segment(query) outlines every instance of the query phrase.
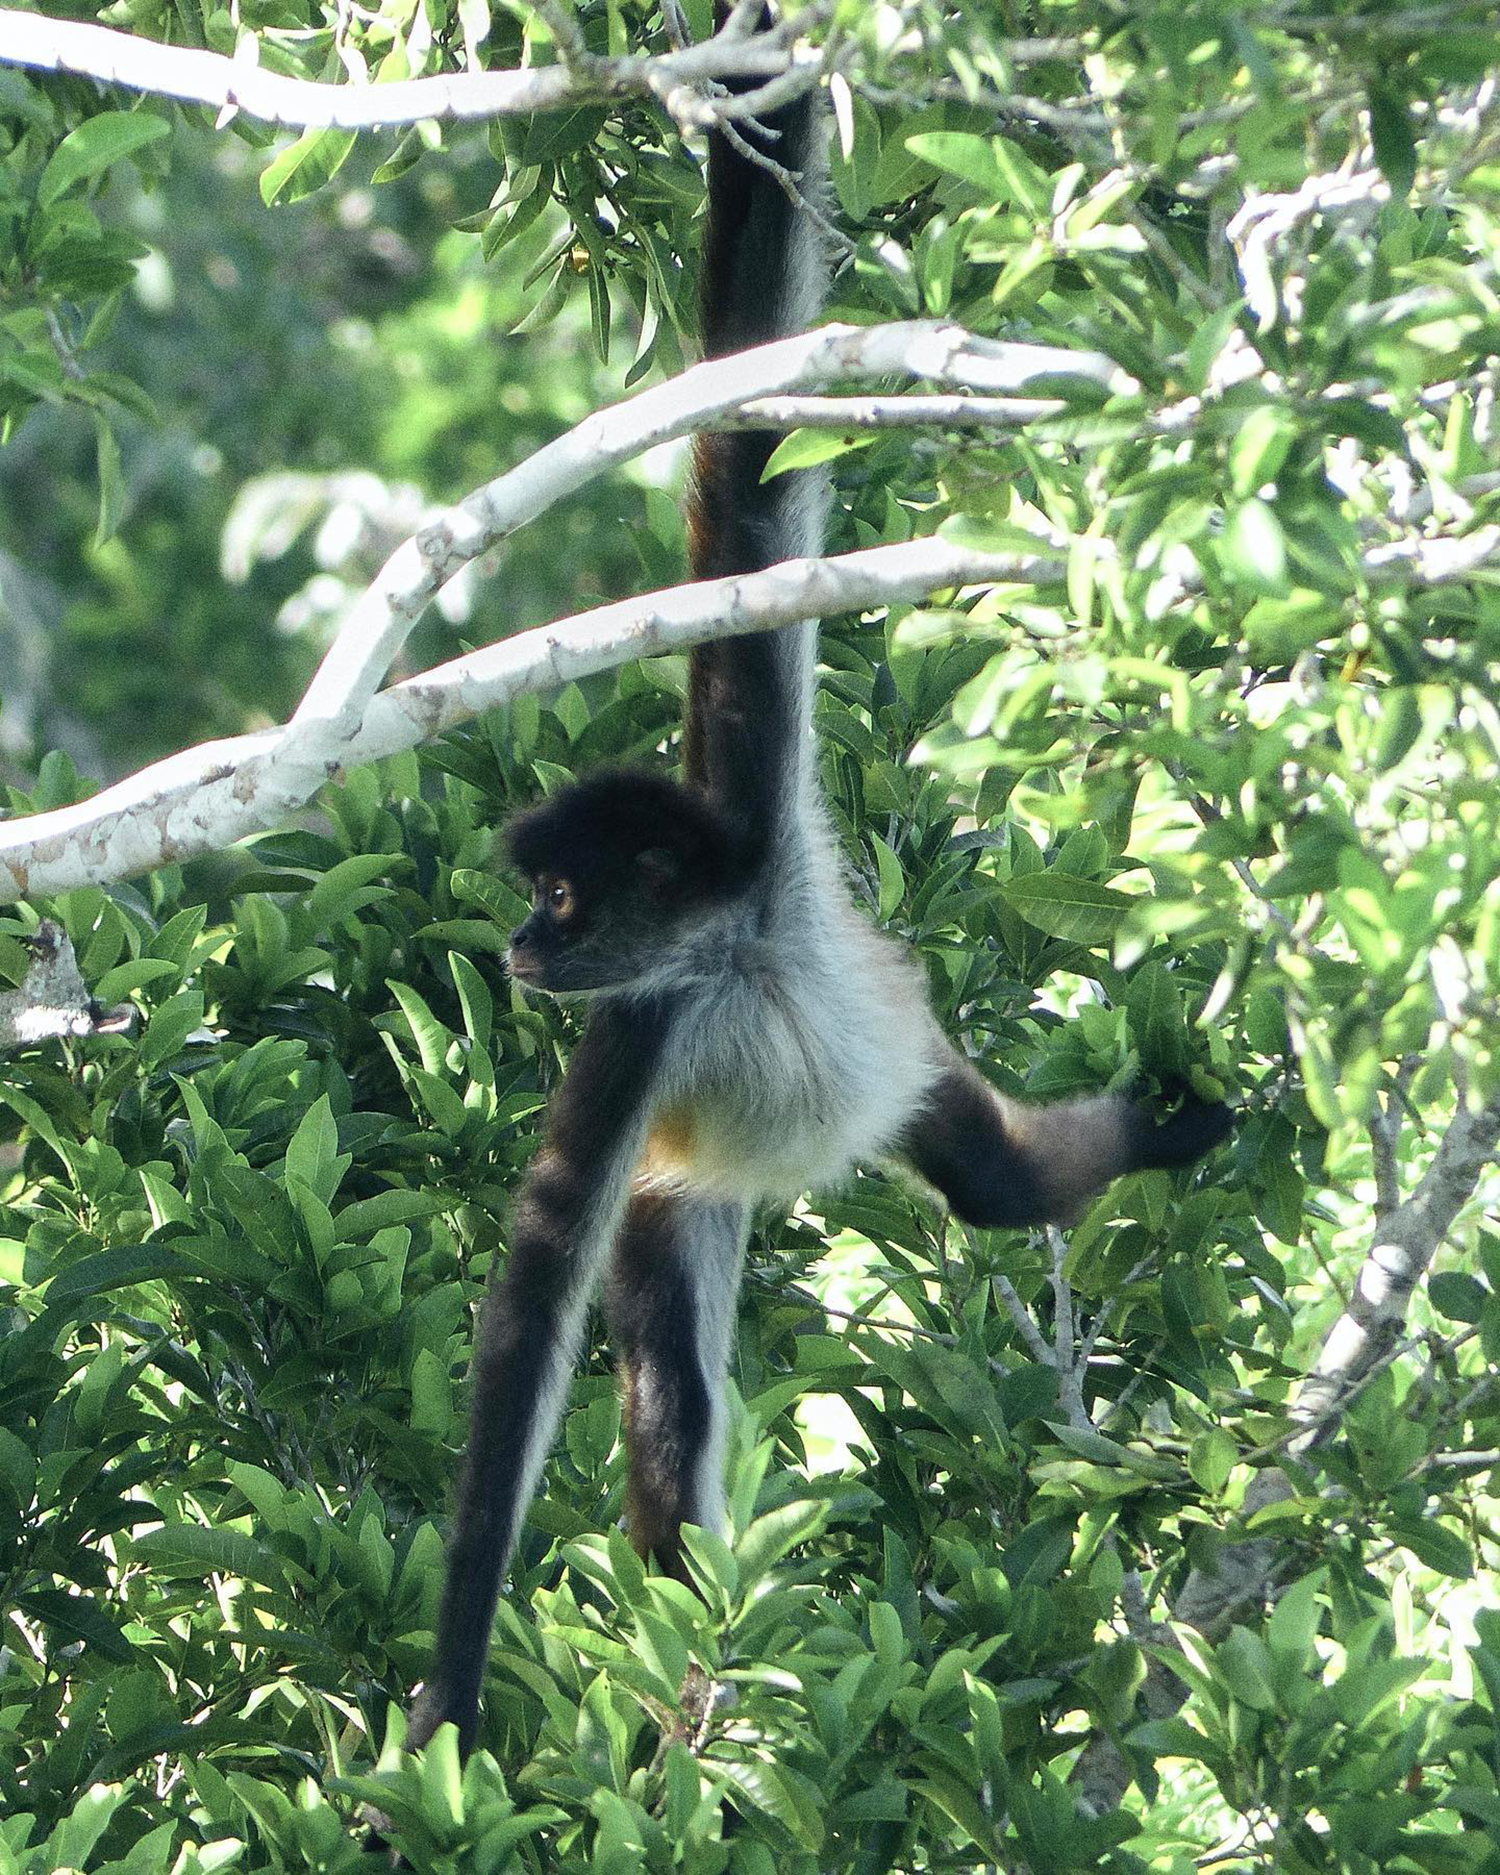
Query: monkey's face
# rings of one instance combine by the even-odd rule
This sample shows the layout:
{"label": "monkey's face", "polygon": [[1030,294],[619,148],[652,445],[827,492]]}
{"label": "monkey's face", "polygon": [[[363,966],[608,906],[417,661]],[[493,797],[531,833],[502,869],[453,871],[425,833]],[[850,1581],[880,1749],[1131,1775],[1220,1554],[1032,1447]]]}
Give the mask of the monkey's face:
{"label": "monkey's face", "polygon": [[736,829],[700,796],[664,777],[627,770],[604,770],[563,788],[513,820],[507,832],[512,857],[533,885],[533,912],[512,934],[509,959],[512,976],[533,988],[561,994],[611,989],[639,981],[663,963],[666,953],[697,924],[747,886],[749,873],[737,857]]}
{"label": "monkey's face", "polygon": [[679,858],[666,848],[650,848],[638,853],[609,855],[605,864],[598,855],[570,872],[545,870],[534,881],[532,914],[511,933],[508,961],[512,977],[532,988],[555,994],[580,993],[623,986],[642,977],[662,960],[663,952],[692,920],[695,896],[682,876]]}

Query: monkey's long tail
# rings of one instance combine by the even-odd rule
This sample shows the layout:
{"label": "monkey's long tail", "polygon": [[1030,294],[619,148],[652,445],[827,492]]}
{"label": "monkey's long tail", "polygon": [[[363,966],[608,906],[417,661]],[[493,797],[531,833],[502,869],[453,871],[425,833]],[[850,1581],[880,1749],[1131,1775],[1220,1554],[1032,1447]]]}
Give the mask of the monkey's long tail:
{"label": "monkey's long tail", "polygon": [[[820,201],[824,186],[823,121],[816,97],[810,93],[736,129],[744,149],[717,131],[709,139],[707,203],[700,274],[700,316],[704,356],[718,357],[803,330],[820,309],[827,272],[818,219],[806,205]],[[687,776],[743,821],[753,845],[772,840],[812,782],[807,750],[815,631],[794,626],[702,647],[692,655],[684,750]],[[822,548],[827,483],[817,472],[800,471],[761,481],[779,436],[771,431],[698,436],[688,502],[690,566],[695,578],[709,578],[755,571]]]}

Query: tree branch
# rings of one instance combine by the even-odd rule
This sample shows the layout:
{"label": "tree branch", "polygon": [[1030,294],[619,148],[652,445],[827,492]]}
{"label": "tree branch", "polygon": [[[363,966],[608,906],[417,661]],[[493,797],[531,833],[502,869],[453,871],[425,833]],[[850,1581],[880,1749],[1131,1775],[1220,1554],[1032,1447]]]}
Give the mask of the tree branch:
{"label": "tree branch", "polygon": [[1403,1326],[1411,1295],[1463,1205],[1472,1197],[1483,1171],[1493,1165],[1500,1138],[1500,1099],[1474,1110],[1460,1107],[1413,1194],[1377,1221],[1375,1238],[1360,1273],[1350,1305],[1326,1336],[1317,1362],[1301,1386],[1292,1413],[1302,1429],[1290,1448],[1294,1457],[1326,1438],[1335,1429],[1344,1398]]}
{"label": "tree branch", "polygon": [[1400,1165],[1398,1150],[1407,1092],[1420,1064],[1420,1057],[1413,1054],[1402,1058],[1391,1086],[1386,1092],[1383,1104],[1378,1103],[1370,1122],[1372,1170],[1376,1191],[1374,1213],[1377,1220],[1396,1210],[1401,1200]]}
{"label": "tree branch", "polygon": [[[758,96],[710,91],[732,79],[784,80],[792,94],[813,88],[821,73],[821,52],[788,44],[783,34],[724,30],[702,43],[659,55],[607,57],[583,53],[559,43],[568,56],[558,64],[515,70],[443,74],[378,85],[320,82],[262,69],[244,57],[176,46],[96,25],[0,7],[0,63],[66,73],[232,114],[236,110],[269,123],[297,129],[398,127],[426,120],[449,122],[533,114],[639,95],[652,96],[683,130],[696,130],[754,113]],[[240,46],[258,55],[259,43],[248,36]]]}
{"label": "tree branch", "polygon": [[[324,757],[337,757],[409,632],[441,586],[465,565],[596,477],[655,445],[729,419],[728,427],[743,427],[734,413],[747,403],[863,376],[896,376],[1012,396],[1040,379],[1071,374],[1120,391],[1134,384],[1105,354],[982,339],[956,326],[934,321],[910,321],[865,328],[834,325],[701,364],[587,419],[425,526],[393,554],[348,616],[293,718],[301,728],[324,727]],[[914,399],[913,423],[926,415]]]}
{"label": "tree branch", "polygon": [[858,432],[924,426],[1012,431],[1027,423],[1063,414],[1069,407],[1064,399],[950,395],[902,395],[898,396],[839,397],[793,396],[756,398],[714,422],[715,429],[802,428]]}
{"label": "tree branch", "polygon": [[[0,902],[87,882],[115,880],[240,839],[300,807],[341,767],[415,744],[494,702],[658,650],[683,648],[723,629],[760,629],[802,617],[924,596],[936,588],[986,576],[985,566],[1020,566],[1017,556],[961,555],[941,542],[910,543],[888,562],[852,554],[836,572],[803,562],[796,578],[763,573],[741,593],[722,582],[634,600],[502,644],[404,684],[370,706],[401,645],[441,586],[469,562],[594,478],[654,445],[728,419],[745,403],[867,375],[924,380],[1010,395],[1043,378],[1073,374],[1118,390],[1132,384],[1104,354],[987,340],[940,321],[913,321],[869,328],[833,326],[702,364],[587,419],[419,530],[392,555],[349,614],[288,726],[207,744],[160,763],[80,806],[7,824],[0,833]],[[913,400],[912,421],[923,420],[926,400]],[[722,626],[726,603],[743,622]],[[1036,567],[1055,565],[1044,546]],[[502,675],[487,689],[491,663]]]}
{"label": "tree branch", "polygon": [[372,698],[359,725],[330,757],[324,737],[300,723],[203,745],[157,763],[82,804],[0,824],[0,902],[115,880],[212,850],[273,824],[302,806],[340,769],[408,749],[521,694],[555,687],[639,657],[684,649],[711,638],[920,599],[936,591],[981,582],[1055,577],[1065,564],[1062,554],[1043,547],[1036,555],[974,551],[935,537],[828,558],[792,560],[755,574],[695,583],[627,599],[502,641],[393,686]]}
{"label": "tree branch", "polygon": [[[1290,1412],[1300,1428],[1286,1444],[1293,1456],[1306,1452],[1332,1433],[1353,1391],[1390,1355],[1414,1289],[1462,1207],[1472,1198],[1483,1173],[1493,1166],[1500,1137],[1500,1099],[1476,1110],[1460,1108],[1412,1195],[1377,1221],[1376,1234],[1349,1307],[1325,1337],[1318,1359],[1302,1383]],[[1172,1604],[1172,1618],[1214,1640],[1274,1594],[1283,1545],[1273,1534],[1228,1543],[1217,1552],[1214,1571],[1192,1568]],[[1133,1775],[1128,1759],[1112,1739],[1100,1736],[1081,1755],[1068,1782],[1096,1815],[1119,1805]],[[1164,1659],[1152,1660],[1142,1697],[1153,1718],[1177,1711],[1188,1690]],[[1245,1516],[1291,1494],[1290,1480],[1278,1466],[1258,1471],[1245,1495]]]}
{"label": "tree branch", "polygon": [[[469,562],[600,474],[656,444],[726,420],[739,426],[742,406],[852,377],[877,376],[924,380],[1011,397],[1039,379],[1073,374],[1118,390],[1133,384],[1105,354],[987,340],[938,321],[909,321],[871,329],[833,326],[702,364],[588,419],[427,524],[393,554],[348,616],[288,726],[202,745],[128,778],[86,804],[8,823],[0,833],[0,902],[88,882],[103,883],[213,849],[264,827],[302,806],[342,767],[413,745],[501,700],[656,651],[683,648],[723,630],[761,629],[802,618],[921,597],[945,586],[1018,571],[1026,556],[965,553],[933,540],[830,562],[798,562],[742,582],[718,582],[635,599],[511,640],[375,696],[399,648],[440,587]],[[1051,573],[1057,563],[1049,546],[1030,565]],[[931,400],[915,400],[912,421],[929,417]]]}

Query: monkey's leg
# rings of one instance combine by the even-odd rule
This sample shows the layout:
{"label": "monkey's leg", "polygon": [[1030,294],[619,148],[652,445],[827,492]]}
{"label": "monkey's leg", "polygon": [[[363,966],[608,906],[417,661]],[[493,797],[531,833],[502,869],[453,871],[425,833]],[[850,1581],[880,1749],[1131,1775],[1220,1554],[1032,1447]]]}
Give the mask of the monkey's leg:
{"label": "monkey's leg", "polygon": [[1049,1222],[1068,1223],[1117,1175],[1150,1167],[1178,1168],[1193,1163],[1227,1135],[1234,1123],[1231,1110],[1192,1099],[1160,1123],[1149,1109],[1115,1095],[1098,1096],[1034,1106],[1012,1100],[996,1091],[970,1062],[954,1051],[894,1149],[943,1195],[957,1216],[980,1227],[1017,1227]]}
{"label": "monkey's leg", "polygon": [[424,1744],[445,1719],[456,1723],[464,1753],[474,1742],[492,1621],[504,1569],[526,1506],[532,1496],[560,1417],[587,1301],[626,1207],[630,1178],[646,1139],[651,1085],[665,1027],[648,1008],[601,1004],[549,1109],[547,1135],[518,1198],[504,1274],[484,1299],[474,1357],[474,1403],[444,1586],[433,1668],[410,1716],[409,1743]]}
{"label": "monkey's leg", "polygon": [[723,1520],[724,1382],[732,1339],[747,1219],[743,1206],[688,1193],[648,1192],[634,1196],[615,1247],[606,1292],[611,1332],[622,1369],[629,1472],[627,1511],[629,1535],[642,1555],[654,1555],[660,1569],[687,1581],[678,1530],[684,1520],[717,1529]]}

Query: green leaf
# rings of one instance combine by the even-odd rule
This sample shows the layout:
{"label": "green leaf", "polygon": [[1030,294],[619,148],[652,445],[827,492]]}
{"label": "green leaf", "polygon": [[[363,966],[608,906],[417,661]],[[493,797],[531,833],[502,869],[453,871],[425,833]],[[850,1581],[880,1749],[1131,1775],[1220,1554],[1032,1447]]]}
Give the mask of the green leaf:
{"label": "green leaf", "polygon": [[998,888],[1003,899],[1023,920],[1053,937],[1081,944],[1098,944],[1110,938],[1135,901],[1108,886],[1052,869],[1011,878]]}
{"label": "green leaf", "polygon": [[904,146],[925,162],[942,171],[957,176],[970,183],[988,200],[997,201],[1009,197],[1006,180],[998,162],[990,139],[970,133],[938,131],[907,136]]}
{"label": "green leaf", "polygon": [[767,482],[787,471],[819,465],[866,447],[880,440],[878,432],[845,432],[821,429],[798,429],[785,435],[773,451],[762,473],[761,480]]}
{"label": "green leaf", "polygon": [[1431,1276],[1428,1285],[1428,1295],[1434,1309],[1451,1320],[1474,1324],[1482,1319],[1489,1292],[1477,1279],[1462,1272],[1442,1272]]}
{"label": "green leaf", "polygon": [[736,1545],[734,1553],[740,1570],[740,1580],[748,1589],[772,1566],[798,1544],[811,1540],[827,1522],[828,1507],[820,1502],[796,1501],[757,1518],[749,1527]]}
{"label": "green leaf", "polygon": [[1324,1584],[1324,1571],[1318,1570],[1297,1581],[1279,1597],[1267,1623],[1266,1638],[1272,1654],[1300,1665],[1309,1659],[1321,1620],[1319,1596]]}
{"label": "green leaf", "polygon": [[153,1012],[138,1049],[138,1061],[147,1071],[161,1066],[181,1052],[189,1036],[203,1024],[204,998],[200,990],[190,989],[179,992]]}
{"label": "green leaf", "polygon": [[322,1095],[305,1113],[288,1145],[285,1162],[287,1181],[300,1180],[324,1206],[330,1205],[352,1160],[352,1155],[337,1153],[338,1130],[327,1095]]}
{"label": "green leaf", "polygon": [[411,1380],[412,1409],[410,1422],[413,1432],[435,1440],[445,1439],[452,1421],[451,1385],[447,1363],[428,1348],[420,1348],[413,1358]]}
{"label": "green leaf", "polygon": [[1230,515],[1218,550],[1226,570],[1252,589],[1273,594],[1284,594],[1287,587],[1287,545],[1281,526],[1271,508],[1260,499],[1243,501]]}
{"label": "green leaf", "polygon": [[1243,632],[1251,653],[1262,663],[1293,663],[1303,650],[1307,650],[1343,628],[1343,607],[1324,594],[1309,588],[1295,587],[1284,597],[1259,598],[1244,617]]}
{"label": "green leaf", "polygon": [[1052,190],[1052,179],[1007,139],[997,136],[988,138],[961,132],[938,131],[913,134],[905,138],[905,147],[922,160],[971,184],[986,203],[1016,203],[1037,219],[1049,213]]}
{"label": "green leaf", "polygon": [[437,1215],[450,1208],[452,1200],[440,1192],[397,1187],[367,1199],[357,1200],[343,1206],[334,1216],[340,1242],[358,1242],[383,1229]]}
{"label": "green leaf", "polygon": [[119,1002],[136,990],[164,980],[181,979],[182,965],[164,957],[141,957],[127,960],[104,973],[93,986],[94,998],[102,1004],[109,1005]]}
{"label": "green leaf", "polygon": [[168,1248],[154,1245],[140,1245],[107,1250],[83,1258],[52,1279],[46,1291],[48,1307],[65,1307],[85,1297],[154,1279],[181,1273],[182,1263]]}
{"label": "green leaf", "polygon": [[1170,972],[1159,962],[1152,958],[1133,974],[1125,1000],[1131,1035],[1146,1066],[1159,1072],[1174,1072],[1182,1067],[1185,1055],[1186,1021],[1180,992]]}
{"label": "green leaf", "polygon": [[1262,1637],[1245,1627],[1234,1627],[1218,1647],[1214,1656],[1220,1672],[1234,1696],[1241,1703],[1258,1712],[1271,1712],[1276,1706],[1271,1657]]}
{"label": "green leaf", "polygon": [[1371,85],[1367,94],[1370,118],[1372,144],[1377,163],[1398,199],[1409,193],[1415,180],[1417,157],[1416,139],[1409,101],[1393,88],[1376,83]]}
{"label": "green leaf", "polygon": [[467,1033],[479,1051],[488,1049],[493,1026],[493,1000],[490,992],[479,972],[468,958],[456,951],[449,951],[448,960],[463,1013]]}
{"label": "green leaf", "polygon": [[353,149],[357,140],[354,132],[337,129],[309,129],[268,163],[260,178],[260,194],[267,207],[279,201],[295,202],[315,192],[336,174]]}
{"label": "green leaf", "polygon": [[1242,498],[1253,497],[1263,485],[1274,481],[1296,437],[1296,425],[1290,414],[1280,407],[1268,404],[1257,407],[1250,412],[1231,443],[1229,458],[1232,484],[1235,494]]}
{"label": "green leaf", "polygon": [[1175,1480],[1180,1474],[1176,1464],[1130,1448],[1088,1427],[1076,1427],[1065,1421],[1048,1421],[1049,1430],[1064,1446],[1080,1455],[1106,1465],[1124,1467],[1146,1477],[1163,1481]]}
{"label": "green leaf", "polygon": [[83,1594],[71,1595],[59,1590],[37,1589],[16,1596],[16,1607],[70,1642],[81,1641],[104,1659],[118,1663],[129,1663],[135,1659],[135,1652],[115,1621],[93,1598]]}
{"label": "green leaf", "polygon": [[1227,1483],[1237,1459],[1237,1448],[1227,1434],[1215,1427],[1195,1437],[1189,1453],[1188,1468],[1193,1479],[1208,1496],[1217,1497]]}
{"label": "green leaf", "polygon": [[506,932],[526,917],[529,909],[526,900],[511,887],[491,873],[471,868],[456,867],[451,874],[449,883],[455,899],[476,903],[484,908]]}
{"label": "green leaf", "polygon": [[48,161],[37,187],[37,205],[47,209],[69,189],[100,176],[111,164],[170,134],[170,124],[145,109],[133,111],[106,111],[90,117],[64,138]]}
{"label": "green leaf", "polygon": [[1470,1580],[1474,1574],[1473,1556],[1466,1542],[1443,1524],[1432,1520],[1409,1520],[1392,1527],[1392,1536],[1429,1568],[1457,1580]]}
{"label": "green leaf", "polygon": [[101,547],[116,533],[124,507],[125,493],[119,444],[112,427],[101,419],[96,422],[96,454],[99,482],[99,512],[94,537],[94,547]]}
{"label": "green leaf", "polygon": [[422,1067],[428,1075],[439,1076],[445,1071],[447,1053],[452,1038],[449,1031],[436,1018],[421,995],[412,987],[403,983],[391,982],[387,985],[406,1018],[418,1049]]}
{"label": "green leaf", "polygon": [[879,877],[879,914],[882,921],[889,920],[900,906],[905,895],[906,883],[901,863],[894,852],[880,836],[872,831],[868,837],[876,855]]}
{"label": "green leaf", "polygon": [[468,1112],[461,1097],[447,1081],[440,1076],[412,1066],[406,1072],[422,1109],[446,1137],[455,1141],[463,1135],[468,1119]]}
{"label": "green leaf", "polygon": [[286,1566],[277,1554],[242,1532],[198,1524],[178,1523],[134,1537],[130,1546],[132,1555],[168,1573],[198,1575],[209,1569],[269,1587],[280,1587],[285,1580]]}
{"label": "green leaf", "polygon": [[1349,1665],[1332,1687],[1334,1705],[1340,1717],[1351,1727],[1366,1725],[1374,1716],[1428,1670],[1428,1663],[1420,1658],[1397,1657],[1388,1659],[1369,1659],[1358,1665]]}
{"label": "green leaf", "polygon": [[403,855],[390,853],[365,853],[352,855],[334,865],[316,881],[309,896],[308,907],[315,931],[321,932],[338,919],[347,916],[384,895],[367,889],[373,881],[409,864]]}
{"label": "green leaf", "polygon": [[521,134],[520,162],[527,167],[556,162],[564,156],[587,149],[595,140],[608,118],[607,110],[594,106],[583,106],[571,110],[540,113],[531,118]]}
{"label": "green leaf", "polygon": [[759,1812],[779,1823],[800,1846],[814,1853],[823,1841],[824,1827],[816,1794],[790,1767],[778,1767],[766,1762],[747,1758],[737,1762],[712,1759],[713,1775],[722,1780],[731,1802],[746,1816]]}

